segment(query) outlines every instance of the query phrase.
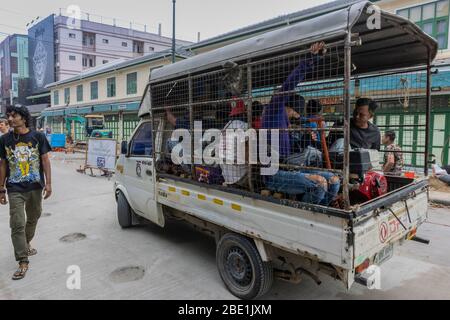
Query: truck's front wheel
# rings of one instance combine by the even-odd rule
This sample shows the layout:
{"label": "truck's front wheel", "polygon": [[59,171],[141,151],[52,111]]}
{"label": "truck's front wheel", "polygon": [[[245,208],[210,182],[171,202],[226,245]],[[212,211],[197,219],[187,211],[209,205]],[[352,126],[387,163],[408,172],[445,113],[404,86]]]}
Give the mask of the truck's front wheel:
{"label": "truck's front wheel", "polygon": [[271,287],[273,280],[273,270],[271,264],[263,261],[262,260],[254,244],[247,238],[237,234],[230,233],[223,236],[220,240],[217,246],[216,256],[216,260],[220,275],[225,284],[231,293],[237,297],[243,299],[255,299],[267,293]]}
{"label": "truck's front wheel", "polygon": [[119,191],[118,193],[117,202],[117,209],[118,219],[119,225],[123,228],[128,228],[132,226],[132,210],[126,198],[123,193]]}

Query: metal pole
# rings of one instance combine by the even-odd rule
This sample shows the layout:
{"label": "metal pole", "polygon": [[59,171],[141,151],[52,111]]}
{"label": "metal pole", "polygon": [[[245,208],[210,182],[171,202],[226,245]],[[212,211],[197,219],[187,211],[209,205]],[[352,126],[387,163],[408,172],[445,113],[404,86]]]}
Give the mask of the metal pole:
{"label": "metal pole", "polygon": [[[253,91],[252,78],[252,67],[249,63],[252,61],[248,60],[247,71],[247,87],[248,93],[247,104],[247,114],[248,128],[253,130],[253,105],[252,107],[253,100],[252,89]],[[246,154],[246,158],[249,159],[248,166],[248,184],[250,192],[254,192],[254,188],[252,179],[253,177],[253,167],[250,161],[251,159],[250,153],[251,151],[250,146],[255,142],[250,140],[252,139],[249,137],[248,145],[249,147],[245,149]]]}
{"label": "metal pole", "polygon": [[173,27],[172,44],[172,63],[175,63],[175,16],[176,0],[172,0],[173,4]]}
{"label": "metal pole", "polygon": [[343,194],[345,206],[347,210],[350,208],[349,191],[349,177],[350,147],[350,125],[351,103],[350,91],[351,71],[351,32],[349,29],[348,32],[345,43],[345,55],[344,78],[344,148],[343,171]]}
{"label": "metal pole", "polygon": [[189,75],[188,81],[189,99],[189,114],[190,124],[191,142],[190,140],[191,146],[191,171],[192,179],[196,180],[195,161],[195,144],[194,140],[195,138],[194,117],[193,95],[193,86],[192,79]]}
{"label": "metal pole", "polygon": [[430,49],[428,49],[428,53],[427,76],[426,99],[426,126],[425,135],[426,133],[425,141],[426,139],[425,155],[424,172],[425,176],[428,176],[429,172],[429,160],[430,152],[429,148],[430,142],[430,131],[431,109],[431,62]]}

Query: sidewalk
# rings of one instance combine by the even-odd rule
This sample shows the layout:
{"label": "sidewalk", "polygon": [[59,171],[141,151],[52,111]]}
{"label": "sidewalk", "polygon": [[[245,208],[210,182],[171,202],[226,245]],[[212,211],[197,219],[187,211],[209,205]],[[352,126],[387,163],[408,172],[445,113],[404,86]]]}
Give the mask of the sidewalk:
{"label": "sidewalk", "polygon": [[431,190],[429,194],[430,196],[430,202],[447,206],[450,206],[450,193],[446,192],[437,191]]}

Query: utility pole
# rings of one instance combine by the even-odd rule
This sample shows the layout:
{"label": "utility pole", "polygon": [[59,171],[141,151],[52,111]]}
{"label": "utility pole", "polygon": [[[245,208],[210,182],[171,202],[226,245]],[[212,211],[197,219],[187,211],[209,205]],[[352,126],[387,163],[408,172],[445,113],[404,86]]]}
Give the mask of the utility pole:
{"label": "utility pole", "polygon": [[172,45],[172,63],[175,63],[175,12],[176,0],[172,0],[173,4],[173,28]]}

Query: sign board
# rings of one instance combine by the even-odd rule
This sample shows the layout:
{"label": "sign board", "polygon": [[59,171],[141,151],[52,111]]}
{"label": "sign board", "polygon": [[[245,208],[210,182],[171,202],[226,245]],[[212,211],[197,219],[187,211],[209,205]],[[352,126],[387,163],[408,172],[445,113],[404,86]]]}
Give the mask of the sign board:
{"label": "sign board", "polygon": [[88,145],[86,163],[86,167],[102,169],[107,170],[114,170],[115,168],[117,153],[117,141],[112,139],[96,139],[92,138],[88,140]]}

